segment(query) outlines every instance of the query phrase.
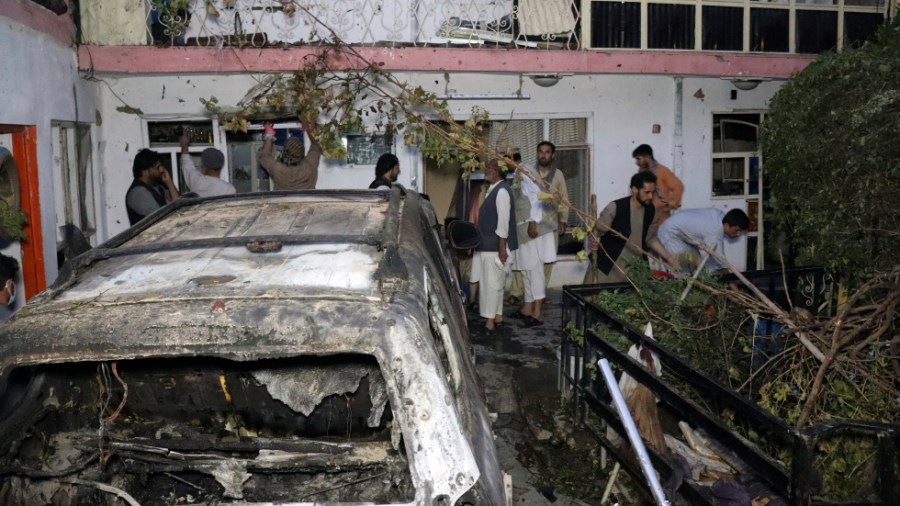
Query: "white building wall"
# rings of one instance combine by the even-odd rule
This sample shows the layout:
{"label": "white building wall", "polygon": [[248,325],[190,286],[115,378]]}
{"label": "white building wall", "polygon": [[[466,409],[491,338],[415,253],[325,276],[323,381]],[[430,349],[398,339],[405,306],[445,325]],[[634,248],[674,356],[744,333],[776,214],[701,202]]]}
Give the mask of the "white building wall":
{"label": "white building wall", "polygon": [[53,176],[51,122],[58,121],[93,123],[96,115],[94,84],[81,80],[77,73],[76,55],[73,48],[62,45],[50,36],[36,31],[0,14],[0,43],[3,65],[0,75],[0,124],[35,125],[37,135],[37,157],[45,274],[49,285],[57,276],[56,253],[57,230]]}
{"label": "white building wall", "polygon": [[[736,101],[730,98],[731,82],[717,78],[677,78],[672,76],[594,75],[565,76],[555,87],[543,88],[516,74],[459,73],[450,75],[448,82],[442,73],[396,74],[401,79],[441,95],[468,96],[477,98],[448,101],[451,111],[461,119],[468,117],[475,106],[486,109],[493,119],[514,119],[583,116],[588,118],[592,156],[591,193],[595,193],[601,206],[611,200],[628,194],[628,183],[636,168],[630,152],[641,143],[651,144],[659,162],[672,168],[685,184],[684,207],[719,207],[725,209],[744,204],[742,200],[713,200],[710,195],[712,113],[736,110],[764,110],[768,101],[781,84],[767,81],[753,91],[739,91]],[[155,118],[195,117],[207,115],[199,98],[217,97],[221,105],[236,104],[257,81],[246,75],[143,76],[107,78],[111,88],[129,106]],[[106,89],[101,89],[104,118],[102,130],[106,210],[110,236],[128,227],[123,194],[131,182],[131,162],[136,151],[145,145],[139,115],[114,110],[123,104]],[[318,188],[365,188],[374,176],[371,167],[344,167],[340,161],[322,160]],[[399,182],[414,188],[422,188],[422,158],[414,147],[398,145],[396,151],[403,167]],[[729,246],[729,258],[742,267],[744,260],[743,241]],[[485,96],[514,94],[520,91],[528,100],[493,100]]]}

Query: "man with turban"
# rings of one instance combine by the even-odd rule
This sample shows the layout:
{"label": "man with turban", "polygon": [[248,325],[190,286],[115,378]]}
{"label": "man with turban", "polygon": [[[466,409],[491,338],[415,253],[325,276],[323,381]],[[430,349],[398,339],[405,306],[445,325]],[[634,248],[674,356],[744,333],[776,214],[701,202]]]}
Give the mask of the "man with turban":
{"label": "man with turban", "polygon": [[280,160],[273,155],[273,148],[275,137],[275,131],[271,124],[265,124],[264,143],[258,158],[259,164],[268,172],[274,183],[274,190],[296,190],[315,189],[318,175],[318,168],[322,149],[316,140],[314,130],[311,125],[304,125],[304,130],[311,140],[311,145],[308,153],[304,153],[304,145],[302,139],[292,136],[288,137],[283,146]]}

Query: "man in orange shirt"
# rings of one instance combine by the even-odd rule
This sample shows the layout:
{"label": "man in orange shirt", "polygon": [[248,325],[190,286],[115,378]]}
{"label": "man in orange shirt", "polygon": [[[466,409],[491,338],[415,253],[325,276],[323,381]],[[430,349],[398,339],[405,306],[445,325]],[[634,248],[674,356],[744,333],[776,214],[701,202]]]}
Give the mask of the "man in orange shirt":
{"label": "man in orange shirt", "polygon": [[658,163],[654,158],[652,149],[648,144],[643,144],[634,149],[632,155],[640,172],[650,171],[657,177],[656,193],[653,197],[653,204],[656,210],[657,219],[660,224],[671,215],[671,211],[680,208],[684,189],[684,185],[676,175],[668,168]]}

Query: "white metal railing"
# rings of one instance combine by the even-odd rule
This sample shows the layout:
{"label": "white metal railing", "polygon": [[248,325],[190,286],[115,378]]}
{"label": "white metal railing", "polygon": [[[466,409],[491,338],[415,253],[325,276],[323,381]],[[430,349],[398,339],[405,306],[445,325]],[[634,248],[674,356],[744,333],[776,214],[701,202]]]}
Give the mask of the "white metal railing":
{"label": "white metal railing", "polygon": [[335,35],[346,43],[368,45],[441,45],[530,47],[537,48],[577,48],[579,43],[577,27],[580,17],[579,0],[312,0],[301,2],[294,0],[148,0],[148,27],[152,43],[205,45],[238,44],[245,45],[318,43],[332,41]]}
{"label": "white metal railing", "polygon": [[[889,0],[302,0],[147,0],[147,24],[151,42],[166,45],[240,45],[250,46],[328,43],[336,36],[344,42],[357,45],[507,47],[551,49],[665,49],[792,53],[804,52],[802,35],[826,30],[834,34],[834,43],[839,49],[856,40],[854,35],[871,33],[873,17],[889,17]],[[662,23],[667,30],[684,34],[674,47],[655,44],[650,37]],[[729,42],[725,48],[704,41],[712,33],[743,40]],[[802,16],[817,12],[834,12],[833,21],[805,20]],[[777,47],[758,34],[761,29],[772,31],[767,36],[779,38]],[[740,10],[740,19],[734,17],[734,10]],[[723,19],[722,8],[731,13]],[[760,28],[760,23],[778,25]]]}

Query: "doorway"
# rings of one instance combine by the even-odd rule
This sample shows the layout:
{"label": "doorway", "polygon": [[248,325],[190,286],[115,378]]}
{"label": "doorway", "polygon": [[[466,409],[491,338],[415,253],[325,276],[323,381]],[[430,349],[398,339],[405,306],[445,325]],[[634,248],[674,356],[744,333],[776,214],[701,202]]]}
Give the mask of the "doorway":
{"label": "doorway", "polygon": [[46,275],[44,267],[38,176],[36,128],[32,125],[10,125],[0,124],[0,147],[12,155],[3,167],[5,174],[0,174],[0,185],[4,188],[0,191],[9,205],[17,204],[27,216],[28,222],[24,229],[27,238],[23,241],[13,243],[3,250],[4,254],[16,258],[20,261],[21,281],[21,291],[27,300],[46,287]]}

